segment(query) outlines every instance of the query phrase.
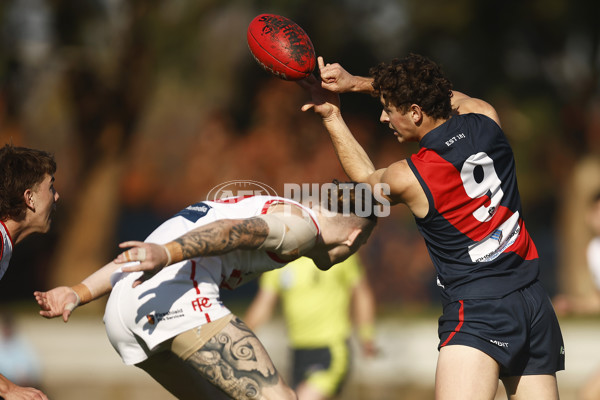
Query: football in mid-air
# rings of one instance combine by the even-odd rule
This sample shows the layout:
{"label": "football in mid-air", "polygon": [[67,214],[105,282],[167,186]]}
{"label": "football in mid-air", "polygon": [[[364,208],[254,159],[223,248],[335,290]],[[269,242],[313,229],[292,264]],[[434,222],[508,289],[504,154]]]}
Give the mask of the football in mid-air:
{"label": "football in mid-air", "polygon": [[256,61],[267,71],[282,79],[289,80],[300,80],[309,76],[315,68],[316,62],[314,47],[308,35],[298,24],[285,17],[272,14],[260,14],[250,22],[247,32],[247,40],[249,48]]}

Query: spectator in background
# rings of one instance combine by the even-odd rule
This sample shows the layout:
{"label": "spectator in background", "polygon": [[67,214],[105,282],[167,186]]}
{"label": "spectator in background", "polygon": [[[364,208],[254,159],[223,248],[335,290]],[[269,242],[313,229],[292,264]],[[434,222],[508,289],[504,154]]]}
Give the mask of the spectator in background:
{"label": "spectator in background", "polygon": [[41,380],[41,370],[39,361],[35,350],[25,336],[19,331],[12,312],[5,310],[0,313],[0,370],[7,379],[20,386],[29,387],[39,387]]}
{"label": "spectator in background", "polygon": [[600,313],[600,191],[591,197],[585,218],[587,227],[593,235],[588,243],[586,251],[586,260],[592,280],[597,290],[594,295],[581,298],[564,294],[559,294],[553,298],[553,304],[557,314],[562,316],[570,314],[588,315]]}
{"label": "spectator in background", "polygon": [[[596,294],[600,298],[600,191],[592,199],[586,216],[586,220],[589,228],[593,232],[593,237],[588,243],[586,256],[589,269],[597,290]],[[554,304],[557,310],[561,314],[599,314],[598,301],[594,302],[584,302],[561,295],[554,298]],[[579,397],[582,400],[595,400],[600,399],[600,369],[589,377],[580,390]]]}
{"label": "spectator in background", "polygon": [[587,217],[588,224],[593,233],[594,237],[590,241],[587,247],[587,259],[589,268],[594,280],[594,282],[600,294],[600,191],[593,198]]}
{"label": "spectator in background", "polygon": [[[600,296],[600,191],[593,198],[587,219],[594,236],[590,241],[587,248],[587,261],[597,289]],[[580,396],[582,400],[595,400],[600,398],[600,370],[598,370],[590,376],[580,391]]]}
{"label": "spectator in background", "polygon": [[358,255],[354,255],[325,272],[320,271],[311,259],[303,257],[280,269],[267,272],[261,276],[259,291],[249,308],[244,319],[247,325],[253,330],[267,321],[272,315],[279,298],[282,300],[283,312],[293,356],[293,363],[291,384],[298,396],[298,400],[324,400],[333,398],[339,394],[350,371],[351,359],[350,337],[352,332],[352,321],[356,326],[363,354],[368,357],[375,355],[374,336],[374,325],[375,303],[373,294],[366,277]]}

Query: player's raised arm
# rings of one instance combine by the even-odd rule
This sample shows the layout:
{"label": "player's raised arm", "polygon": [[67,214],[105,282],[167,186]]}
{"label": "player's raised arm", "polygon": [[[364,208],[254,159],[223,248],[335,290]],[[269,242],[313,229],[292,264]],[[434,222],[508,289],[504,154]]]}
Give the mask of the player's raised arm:
{"label": "player's raised arm", "polygon": [[333,92],[340,93],[355,92],[371,94],[374,93],[374,89],[372,85],[373,79],[369,77],[364,77],[351,74],[342,67],[339,63],[325,64],[323,57],[319,56],[317,60],[321,79],[321,85],[323,88]]}
{"label": "player's raised arm", "polygon": [[[346,173],[353,181],[374,184],[379,183],[370,178],[375,172],[374,165],[362,147],[354,137],[343,119],[340,109],[340,102],[338,94],[323,88],[320,81],[312,77],[299,82],[302,87],[310,93],[311,97],[311,101],[306,103],[302,108],[302,111],[307,111],[311,109],[316,113],[321,116],[323,123],[329,134],[339,159]],[[322,58],[319,58],[319,63],[322,63]]]}

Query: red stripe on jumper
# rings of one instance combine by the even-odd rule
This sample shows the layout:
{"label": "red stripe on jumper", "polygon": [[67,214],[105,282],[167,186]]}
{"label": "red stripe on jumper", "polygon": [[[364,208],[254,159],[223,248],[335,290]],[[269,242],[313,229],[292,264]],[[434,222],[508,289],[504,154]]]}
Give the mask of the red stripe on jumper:
{"label": "red stripe on jumper", "polygon": [[[0,220],[0,223],[4,229],[8,238],[13,246],[14,248],[14,242],[13,244],[12,238],[8,229],[4,223],[4,222]],[[3,258],[4,254],[4,241],[1,237],[1,234],[0,237],[0,260]]]}
{"label": "red stripe on jumper", "polygon": [[192,267],[191,270],[191,274],[190,278],[192,281],[197,294],[200,294],[200,290],[198,286],[198,282],[195,280],[196,268],[196,262],[197,261],[193,260],[191,262]]}
{"label": "red stripe on jumper", "polygon": [[454,336],[457,332],[459,332],[463,324],[464,320],[464,303],[462,299],[458,302],[460,303],[459,316],[459,322],[455,329],[444,342],[440,347],[444,347]]}
{"label": "red stripe on jumper", "polygon": [[212,200],[213,202],[220,203],[233,204],[237,203],[242,200],[252,197],[254,197],[254,195],[240,195],[242,196],[238,196],[226,198]]}
{"label": "red stripe on jumper", "polygon": [[4,231],[5,230],[8,237],[12,245],[14,246],[14,243],[11,236],[9,231],[4,222],[0,220],[0,224],[4,227]]}

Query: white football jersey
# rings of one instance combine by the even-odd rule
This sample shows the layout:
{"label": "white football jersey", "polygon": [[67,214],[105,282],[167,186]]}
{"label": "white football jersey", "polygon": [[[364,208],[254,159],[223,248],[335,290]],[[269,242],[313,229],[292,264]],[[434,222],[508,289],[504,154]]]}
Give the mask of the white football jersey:
{"label": "white football jersey", "polygon": [[[233,289],[267,271],[281,267],[287,263],[266,251],[254,250],[236,250],[223,255],[195,258],[168,266],[136,288],[132,288],[133,283],[142,272],[124,273],[119,269],[112,276],[113,289],[108,301],[104,318],[109,339],[126,364],[133,364],[143,361],[157,345],[185,331],[231,314],[220,300],[219,288]],[[218,202],[205,201],[189,206],[161,225],[145,241],[164,244],[196,228],[221,219],[248,218],[264,214],[272,204],[281,202],[295,204],[303,208],[311,217],[319,233],[320,231],[316,217],[312,210],[288,199],[271,196],[251,196],[234,198]],[[142,349],[135,337],[143,339],[147,348]]]}

